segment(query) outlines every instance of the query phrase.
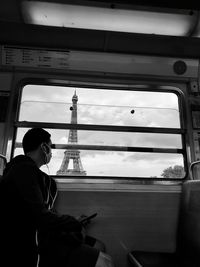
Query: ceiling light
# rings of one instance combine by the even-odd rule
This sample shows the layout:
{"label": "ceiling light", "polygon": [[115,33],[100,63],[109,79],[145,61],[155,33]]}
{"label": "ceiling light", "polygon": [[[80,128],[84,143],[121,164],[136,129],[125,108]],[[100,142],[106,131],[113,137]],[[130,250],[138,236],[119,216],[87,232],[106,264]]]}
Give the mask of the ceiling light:
{"label": "ceiling light", "polygon": [[98,30],[113,31],[136,33],[167,35],[178,36],[185,36],[190,30],[194,20],[194,15],[192,15],[181,13],[170,13],[135,10],[115,9],[98,7],[88,6],[72,5],[34,1],[23,1],[22,3],[23,15],[25,22],[31,24],[50,26],[73,28]]}

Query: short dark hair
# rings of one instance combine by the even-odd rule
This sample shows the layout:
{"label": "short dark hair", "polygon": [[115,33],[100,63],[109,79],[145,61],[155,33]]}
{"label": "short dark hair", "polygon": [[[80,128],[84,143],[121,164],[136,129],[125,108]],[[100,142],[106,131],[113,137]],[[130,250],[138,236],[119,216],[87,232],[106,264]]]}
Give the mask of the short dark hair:
{"label": "short dark hair", "polygon": [[51,135],[45,130],[42,128],[31,128],[33,129],[29,129],[24,136],[22,142],[23,149],[25,154],[29,152],[33,151],[39,147],[43,142],[48,143],[50,140]]}

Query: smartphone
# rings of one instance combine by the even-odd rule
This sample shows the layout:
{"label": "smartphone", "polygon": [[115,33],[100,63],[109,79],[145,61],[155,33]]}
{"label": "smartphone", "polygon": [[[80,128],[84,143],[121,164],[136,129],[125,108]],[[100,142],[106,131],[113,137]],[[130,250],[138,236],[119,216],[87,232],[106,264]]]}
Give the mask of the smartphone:
{"label": "smartphone", "polygon": [[97,216],[97,213],[95,213],[91,215],[84,218],[80,220],[80,223],[84,223],[91,220],[93,218]]}

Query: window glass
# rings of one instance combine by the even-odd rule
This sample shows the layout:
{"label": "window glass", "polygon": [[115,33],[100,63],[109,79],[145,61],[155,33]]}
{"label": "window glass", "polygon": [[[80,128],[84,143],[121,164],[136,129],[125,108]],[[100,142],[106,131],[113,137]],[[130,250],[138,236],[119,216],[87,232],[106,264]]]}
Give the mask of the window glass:
{"label": "window glass", "polygon": [[176,128],[180,127],[180,123],[178,105],[178,100],[176,94],[170,93],[141,91],[121,90],[94,89],[67,87],[39,86],[40,85],[28,85],[24,88],[22,97],[19,120],[24,121],[52,122],[63,123],[70,123],[71,117],[72,98],[75,92],[78,98],[77,104],[78,116],[78,123],[83,124],[117,125],[126,126],[162,127],[172,128]]}
{"label": "window glass", "polygon": [[[177,134],[170,134],[148,133],[122,132],[98,131],[78,130],[77,133],[78,144],[83,145],[96,145],[119,146],[125,146],[129,147],[133,146],[138,147],[145,147],[147,146],[161,148],[161,147],[170,148],[181,148],[182,146],[181,140],[181,136]],[[51,135],[52,142],[58,144],[67,144],[69,139],[69,130],[46,129]],[[28,128],[21,128],[18,132],[17,138],[17,142],[21,142],[22,139]]]}
{"label": "window glass", "polygon": [[[23,153],[21,146],[23,136],[28,129],[31,122],[38,122],[51,123],[48,129],[45,129],[50,132],[52,141],[57,147],[53,150],[53,156],[49,166],[49,171],[51,175],[68,176],[88,176],[121,177],[183,178],[185,174],[184,167],[184,160],[182,146],[182,136],[178,131],[176,133],[168,131],[169,129],[180,128],[180,119],[178,102],[178,98],[175,93],[167,92],[158,92],[111,89],[66,87],[35,85],[27,85],[23,88],[19,116],[19,122],[26,122],[27,127],[19,127],[17,130],[14,156]],[[91,130],[59,129],[59,123],[92,125]],[[142,128],[136,132],[122,129],[122,126],[168,128],[167,132],[157,133],[152,130],[146,131]],[[118,126],[115,130],[104,128],[96,130],[95,125],[110,126]],[[45,166],[41,168],[46,172],[49,172]],[[51,128],[52,122],[56,126]]]}
{"label": "window glass", "polygon": [[[95,176],[136,177],[143,177],[162,178],[163,172],[171,166],[183,166],[183,159],[182,155],[176,154],[147,153],[133,152],[99,151],[79,150],[82,169],[87,176]],[[52,155],[52,161],[48,164],[48,168],[44,165],[41,169],[51,175],[56,175],[59,170],[61,166],[62,159],[63,159],[65,150],[53,150]],[[175,174],[170,177],[165,178],[182,178],[184,175],[184,171],[176,176]],[[21,154],[23,150],[19,148],[15,150],[15,155]],[[68,167],[69,171],[73,169],[73,164],[70,160]],[[76,173],[71,172],[73,176]],[[83,172],[78,174],[82,176]]]}

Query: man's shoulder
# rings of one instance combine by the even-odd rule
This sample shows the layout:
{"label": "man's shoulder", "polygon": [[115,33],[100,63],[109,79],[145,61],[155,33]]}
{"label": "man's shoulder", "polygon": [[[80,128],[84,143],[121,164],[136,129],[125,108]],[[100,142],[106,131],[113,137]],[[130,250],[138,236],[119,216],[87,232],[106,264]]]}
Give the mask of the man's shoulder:
{"label": "man's shoulder", "polygon": [[26,166],[31,168],[35,168],[38,169],[38,168],[35,162],[29,157],[25,155],[18,155],[20,156],[15,156],[17,157],[13,158],[13,164],[14,166],[18,166],[22,168],[26,168]]}
{"label": "man's shoulder", "polygon": [[36,165],[32,159],[24,155],[19,155],[15,157],[8,163],[7,163],[6,167],[4,171],[4,175],[5,175],[11,172],[11,173],[15,172],[16,173],[20,172],[20,173],[24,172],[28,169],[35,170],[33,169],[37,170],[37,166]]}
{"label": "man's shoulder", "polygon": [[19,155],[18,155],[11,159],[9,163],[7,163],[12,165],[15,164],[35,164],[33,160],[29,157],[25,155],[21,154]]}

